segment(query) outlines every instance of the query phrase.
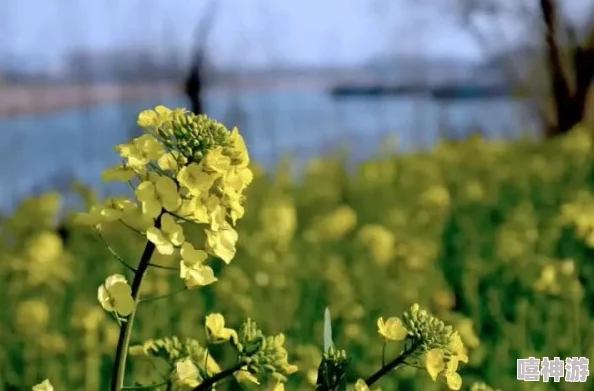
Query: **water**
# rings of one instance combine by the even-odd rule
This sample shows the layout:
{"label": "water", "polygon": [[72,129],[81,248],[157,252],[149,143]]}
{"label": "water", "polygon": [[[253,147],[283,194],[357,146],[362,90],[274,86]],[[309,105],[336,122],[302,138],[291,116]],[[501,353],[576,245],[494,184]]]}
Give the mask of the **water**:
{"label": "water", "polygon": [[[335,100],[322,91],[219,91],[205,93],[207,113],[230,127],[236,125],[242,130],[253,159],[271,168],[282,154],[291,153],[298,161],[303,162],[347,145],[351,146],[355,159],[363,159],[372,155],[382,141],[389,135],[397,136],[401,150],[430,147],[440,139],[440,123],[461,131],[480,128],[487,137],[509,138],[518,136],[522,130],[528,130],[522,117],[524,108],[521,102],[508,100],[469,101],[441,104],[426,98],[410,98],[388,97],[368,99],[352,98]],[[171,107],[183,107],[188,105],[183,98],[163,101],[156,99],[123,103],[113,103],[40,115],[0,118],[0,164],[0,210],[11,209],[21,198],[58,186],[65,186],[70,179],[75,178],[95,187],[101,186],[99,178],[103,169],[119,161],[113,147],[135,135],[135,122],[138,111],[161,104]]]}

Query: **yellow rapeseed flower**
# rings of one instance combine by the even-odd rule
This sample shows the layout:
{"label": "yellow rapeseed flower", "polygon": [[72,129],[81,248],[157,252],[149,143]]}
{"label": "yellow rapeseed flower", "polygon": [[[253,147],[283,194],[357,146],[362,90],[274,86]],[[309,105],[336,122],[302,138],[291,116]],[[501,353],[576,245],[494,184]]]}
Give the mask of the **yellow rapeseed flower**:
{"label": "yellow rapeseed flower", "polygon": [[53,386],[48,379],[45,379],[44,381],[32,387],[32,391],[54,391],[54,387]]}
{"label": "yellow rapeseed flower", "polygon": [[149,134],[146,134],[134,139],[131,143],[118,145],[115,149],[119,152],[120,156],[127,159],[127,164],[132,168],[143,168],[152,160],[157,160],[165,151],[163,145],[153,136]]}
{"label": "yellow rapeseed flower", "polygon": [[397,341],[404,340],[408,334],[408,330],[404,327],[403,323],[399,318],[395,317],[390,317],[385,322],[382,316],[377,321],[378,333],[383,336],[386,340],[393,341]]}
{"label": "yellow rapeseed flower", "polygon": [[[247,366],[240,369],[242,370],[237,371],[234,375],[236,379],[239,383],[257,384],[258,385],[260,384],[259,380],[252,374],[249,372]],[[277,385],[273,390],[277,390],[278,384]],[[278,383],[281,384],[282,386],[282,383]],[[284,390],[284,388],[281,389]]]}
{"label": "yellow rapeseed flower", "polygon": [[133,311],[135,304],[131,294],[131,289],[123,275],[119,274],[115,274],[106,278],[105,282],[98,288],[98,300],[104,309],[109,312],[116,312],[123,316],[127,316]]}
{"label": "yellow rapeseed flower", "polygon": [[206,172],[215,172],[219,174],[223,174],[227,172],[231,167],[231,159],[225,155],[222,146],[219,146],[214,149],[208,152],[205,157],[203,162],[203,166]]}
{"label": "yellow rapeseed flower", "polygon": [[203,262],[207,259],[208,255],[205,251],[195,249],[190,242],[184,242],[181,248],[180,253],[182,259],[180,262],[180,277],[184,282],[187,288],[190,289],[200,286],[205,286],[213,283],[219,280],[214,276],[214,272],[211,267],[203,264]]}
{"label": "yellow rapeseed flower", "polygon": [[180,161],[184,162],[180,153],[176,151],[171,151],[173,152],[168,152],[163,154],[157,161],[157,163],[160,169],[174,173],[178,172],[180,168]]}
{"label": "yellow rapeseed flower", "polygon": [[143,169],[135,171],[130,167],[126,166],[122,164],[120,164],[110,168],[106,169],[102,174],[102,180],[107,181],[115,181],[126,182],[131,180],[137,175],[137,171],[141,174],[145,173],[144,167]]}
{"label": "yellow rapeseed flower", "polygon": [[232,340],[236,341],[238,337],[236,331],[230,328],[225,328],[225,320],[222,314],[218,313],[214,313],[207,316],[205,322],[208,340],[213,343],[219,343],[227,341]]}
{"label": "yellow rapeseed flower", "polygon": [[196,163],[192,163],[189,165],[181,168],[177,175],[177,179],[181,185],[187,189],[191,195],[197,196],[202,194],[210,189],[217,178],[216,174],[209,173],[204,171],[202,166]]}
{"label": "yellow rapeseed flower", "polygon": [[173,254],[175,246],[181,246],[185,239],[182,226],[176,223],[175,219],[170,214],[166,213],[161,217],[161,229],[154,227],[150,227],[146,232],[147,239],[155,244],[157,250],[160,254],[167,255]]}
{"label": "yellow rapeseed flower", "polygon": [[431,378],[435,381],[440,373],[445,370],[446,367],[444,359],[444,352],[440,349],[432,349],[426,353],[425,358],[425,367],[427,371]]}
{"label": "yellow rapeseed flower", "polygon": [[[370,389],[366,383],[363,379],[358,379],[354,387],[354,391],[370,391]],[[381,391],[381,387],[380,389],[379,387],[374,390],[376,391]]]}
{"label": "yellow rapeseed flower", "polygon": [[176,385],[180,387],[185,387],[192,388],[198,386],[200,382],[199,379],[199,370],[189,357],[176,362],[175,367],[175,372],[174,376]]}
{"label": "yellow rapeseed flower", "polygon": [[446,359],[445,355],[442,349],[435,348],[428,351],[425,355],[425,367],[432,380],[436,381],[439,376],[442,376],[450,390],[459,390],[462,385],[462,380],[459,374],[456,372],[458,364],[458,359],[454,358],[450,358]]}
{"label": "yellow rapeseed flower", "polygon": [[177,185],[173,179],[161,175],[155,182],[154,184],[149,181],[142,182],[136,189],[136,194],[138,199],[141,203],[143,213],[149,217],[156,218],[161,212],[162,208],[170,212],[176,211],[181,205],[182,200],[178,193]]}
{"label": "yellow rapeseed flower", "polygon": [[83,225],[94,226],[103,223],[107,223],[117,221],[122,215],[121,211],[105,205],[95,205],[90,208],[89,213],[78,213],[75,218],[75,223]]}
{"label": "yellow rapeseed flower", "polygon": [[250,160],[246,144],[238,129],[234,127],[230,135],[229,140],[232,146],[231,151],[231,157],[235,166],[242,168],[248,167]]}
{"label": "yellow rapeseed flower", "polygon": [[236,247],[235,246],[238,239],[238,233],[226,221],[222,226],[220,230],[214,231],[209,229],[205,230],[207,236],[206,245],[207,251],[223,260],[227,264],[229,264],[235,255],[236,251]]}

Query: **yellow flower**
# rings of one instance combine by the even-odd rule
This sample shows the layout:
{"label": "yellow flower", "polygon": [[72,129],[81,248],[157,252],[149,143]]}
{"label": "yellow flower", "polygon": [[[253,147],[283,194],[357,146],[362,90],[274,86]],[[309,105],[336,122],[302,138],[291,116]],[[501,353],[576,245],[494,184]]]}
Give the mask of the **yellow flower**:
{"label": "yellow flower", "polygon": [[141,112],[140,112],[138,116],[137,123],[140,127],[146,128],[151,127],[158,127],[159,123],[159,117],[157,113],[153,110],[145,110]]}
{"label": "yellow flower", "polygon": [[245,189],[253,180],[253,172],[248,168],[243,168],[234,166],[226,172],[224,181],[225,183],[225,187],[229,187],[237,193],[241,194]]}
{"label": "yellow flower", "polygon": [[129,166],[133,168],[143,168],[152,160],[158,159],[164,152],[164,147],[155,137],[149,134],[145,134],[131,141],[131,143],[118,145],[116,148],[120,154],[121,157],[126,158]]}
{"label": "yellow flower", "polygon": [[199,373],[198,369],[189,357],[184,359],[177,361],[175,365],[175,383],[180,387],[185,387],[192,388],[197,386],[200,384],[199,377]]}
{"label": "yellow flower", "polygon": [[[235,377],[238,382],[241,383],[247,383],[260,384],[259,380],[252,374],[249,372],[247,366],[245,367],[235,373]],[[279,390],[278,388],[278,384],[277,385],[273,390]],[[284,391],[284,388],[280,389]],[[280,384],[282,385],[282,383],[279,383]]]}
{"label": "yellow flower", "polygon": [[379,266],[386,266],[395,255],[396,239],[393,233],[383,226],[376,224],[368,224],[361,228],[357,235],[357,239],[370,253],[373,259]]}
{"label": "yellow flower", "polygon": [[448,386],[450,389],[455,391],[460,390],[460,389],[462,385],[462,379],[460,375],[458,373],[454,372],[447,372],[445,376],[446,376],[446,382]]}
{"label": "yellow flower", "polygon": [[219,280],[214,276],[214,272],[211,267],[210,267],[202,263],[208,258],[206,251],[194,249],[190,242],[185,242],[182,246],[180,252],[182,259],[180,263],[180,277],[184,282],[187,288],[190,289],[200,286],[205,286],[213,283]]}
{"label": "yellow flower", "polygon": [[45,379],[44,381],[32,387],[32,391],[54,391],[54,388],[48,379]]}
{"label": "yellow flower", "polygon": [[462,362],[467,363],[469,359],[467,355],[466,349],[459,334],[457,332],[453,334],[450,342],[450,348],[452,352],[452,360],[456,360],[456,362]]}
{"label": "yellow flower", "polygon": [[205,230],[207,237],[206,243],[207,251],[223,260],[227,264],[229,264],[235,255],[236,251],[235,246],[238,239],[238,234],[228,223],[224,223],[220,230],[216,231],[210,230]]}
{"label": "yellow flower", "polygon": [[[277,383],[272,391],[285,391],[284,383],[279,383],[281,382]],[[259,384],[258,382],[257,384]]]}
{"label": "yellow flower", "polygon": [[204,203],[201,198],[194,197],[194,198],[182,200],[182,203],[179,210],[177,212],[178,215],[188,220],[198,223],[208,223],[209,219],[207,207]]}
{"label": "yellow flower", "polygon": [[207,259],[208,255],[205,251],[201,250],[195,249],[191,243],[185,242],[181,247],[180,254],[184,263],[188,266],[194,265],[203,263]]}
{"label": "yellow flower", "polygon": [[402,322],[399,318],[395,317],[390,317],[385,322],[382,316],[377,321],[378,333],[383,336],[386,340],[395,341],[399,341],[405,339],[408,333],[408,331],[404,326]]}
{"label": "yellow flower", "polygon": [[177,190],[177,186],[174,180],[168,177],[163,176],[159,176],[156,180],[154,184],[149,181],[142,182],[136,189],[136,194],[138,199],[141,203],[143,213],[152,218],[156,218],[161,212],[161,208],[165,209],[166,211],[173,212],[180,208],[182,202]]}
{"label": "yellow flower", "polygon": [[166,213],[161,218],[161,230],[155,227],[151,227],[147,230],[146,235],[148,240],[154,243],[158,252],[163,255],[171,255],[174,251],[174,246],[180,246],[185,240],[182,226],[176,223],[175,219],[171,215]]}
{"label": "yellow flower", "polygon": [[133,311],[135,304],[131,294],[131,289],[123,275],[115,274],[106,278],[105,282],[98,288],[98,299],[102,307],[109,312],[116,312],[123,316],[127,316]]}
{"label": "yellow flower", "polygon": [[178,160],[181,155],[176,151],[168,152],[163,154],[157,161],[158,166],[163,170],[170,171],[176,174],[179,170],[179,165]]}
{"label": "yellow flower", "polygon": [[[218,231],[227,224],[225,222],[226,212],[223,206],[219,197],[212,195],[214,196],[209,197],[204,204],[206,211],[207,216],[205,217],[210,224],[210,229],[214,231]],[[202,219],[205,218],[202,216],[198,216]],[[199,211],[202,213],[202,210]]]}
{"label": "yellow flower", "polygon": [[433,380],[435,381],[440,373],[445,370],[444,354],[441,349],[432,349],[427,352],[425,356],[425,366],[427,371]]}
{"label": "yellow flower", "polygon": [[121,204],[122,212],[121,221],[125,224],[140,231],[146,231],[149,227],[153,226],[153,218],[146,216],[148,215],[143,214],[141,208],[135,203],[129,200],[124,200]]}
{"label": "yellow flower", "polygon": [[444,352],[440,349],[435,348],[427,352],[425,356],[425,367],[431,378],[435,381],[440,375],[444,379],[448,386],[452,390],[459,390],[462,384],[462,380],[459,374],[456,373],[458,360],[449,358],[447,364]]}
{"label": "yellow flower", "polygon": [[225,328],[225,320],[222,314],[217,313],[207,315],[205,322],[208,340],[213,343],[217,343],[224,342],[230,340],[237,341],[238,337],[236,331],[230,328]]}
{"label": "yellow flower", "polygon": [[190,194],[196,196],[208,191],[212,186],[217,176],[217,175],[205,172],[199,164],[191,163],[190,165],[182,167],[178,173],[177,178],[180,184],[186,188],[187,188]]}
{"label": "yellow flower", "polygon": [[[363,379],[358,379],[354,387],[354,391],[370,391],[370,389],[366,383]],[[376,391],[381,391],[381,387],[380,389],[379,387],[374,390]]]}
{"label": "yellow flower", "polygon": [[223,147],[219,146],[212,150],[207,153],[204,159],[204,167],[206,171],[212,171],[220,174],[224,174],[230,169],[231,165],[231,159],[223,154]]}
{"label": "yellow flower", "polygon": [[75,218],[75,223],[83,225],[94,226],[102,223],[106,223],[113,222],[117,220],[121,217],[121,211],[105,205],[93,205],[88,213],[78,213]]}
{"label": "yellow flower", "polygon": [[[131,180],[135,177],[137,173],[131,168],[121,164],[116,166],[105,170],[102,174],[102,180],[107,181],[115,181],[126,182]],[[144,170],[141,170],[142,174]]]}
{"label": "yellow flower", "polygon": [[233,128],[229,138],[232,146],[231,152],[231,156],[234,165],[241,167],[247,167],[250,161],[248,152],[247,147],[243,138],[240,134],[237,128]]}

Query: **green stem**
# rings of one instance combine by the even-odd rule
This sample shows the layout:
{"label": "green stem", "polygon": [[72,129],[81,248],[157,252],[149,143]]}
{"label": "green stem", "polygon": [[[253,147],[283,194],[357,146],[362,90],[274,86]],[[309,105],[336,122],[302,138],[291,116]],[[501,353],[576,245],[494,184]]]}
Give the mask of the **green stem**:
{"label": "green stem", "polygon": [[128,386],[121,388],[124,390],[133,390],[150,389],[159,387],[164,386],[168,384],[168,382],[163,382],[163,383],[146,386]]}
{"label": "green stem", "polygon": [[245,364],[241,362],[232,367],[222,371],[211,377],[204,380],[204,381],[190,391],[210,391],[215,384],[236,372],[240,370]]}
{"label": "green stem", "polygon": [[[151,242],[147,241],[136,271],[134,277],[131,287],[132,293],[132,297],[135,303],[135,307],[132,313],[126,319],[125,325],[120,330],[116,351],[112,374],[110,391],[122,391],[125,373],[127,356],[135,317],[139,301],[140,289],[143,279],[149,266],[150,260],[155,249],[155,245]],[[159,229],[161,225],[160,215],[156,220],[155,227]]]}
{"label": "green stem", "polygon": [[378,371],[371,375],[365,382],[369,387],[375,383],[381,378],[400,365],[404,364],[407,357],[409,357],[412,352],[417,349],[418,345],[414,344],[408,349],[407,349],[394,359],[381,367]]}
{"label": "green stem", "polygon": [[178,290],[172,292],[168,294],[159,296],[151,297],[144,299],[139,300],[139,304],[140,303],[150,302],[167,298],[171,297],[177,294],[185,291],[189,289],[185,287]]}

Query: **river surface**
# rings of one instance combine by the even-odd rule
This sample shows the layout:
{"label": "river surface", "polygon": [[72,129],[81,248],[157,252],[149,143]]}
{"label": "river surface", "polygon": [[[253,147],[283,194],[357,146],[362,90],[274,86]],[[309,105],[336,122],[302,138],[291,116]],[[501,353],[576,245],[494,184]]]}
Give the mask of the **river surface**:
{"label": "river surface", "polygon": [[[300,163],[349,145],[356,160],[370,158],[387,136],[395,136],[399,141],[399,148],[404,151],[430,147],[440,140],[444,126],[456,130],[455,138],[477,129],[490,138],[516,138],[523,132],[530,132],[523,102],[503,99],[441,103],[424,97],[408,98],[394,97],[334,99],[323,91],[312,90],[286,91],[259,91],[222,92],[218,91],[204,94],[208,114],[229,126],[238,125],[244,135],[253,159],[270,168],[285,154],[291,154]],[[70,179],[75,178],[100,189],[105,194],[115,190],[101,185],[99,177],[103,169],[119,161],[113,146],[123,142],[136,133],[135,122],[138,111],[161,104],[171,107],[183,107],[188,105],[183,98],[169,98],[166,102],[154,99],[121,103],[112,103],[35,115],[0,118],[0,210],[12,209],[20,199],[47,189],[65,186]]]}

